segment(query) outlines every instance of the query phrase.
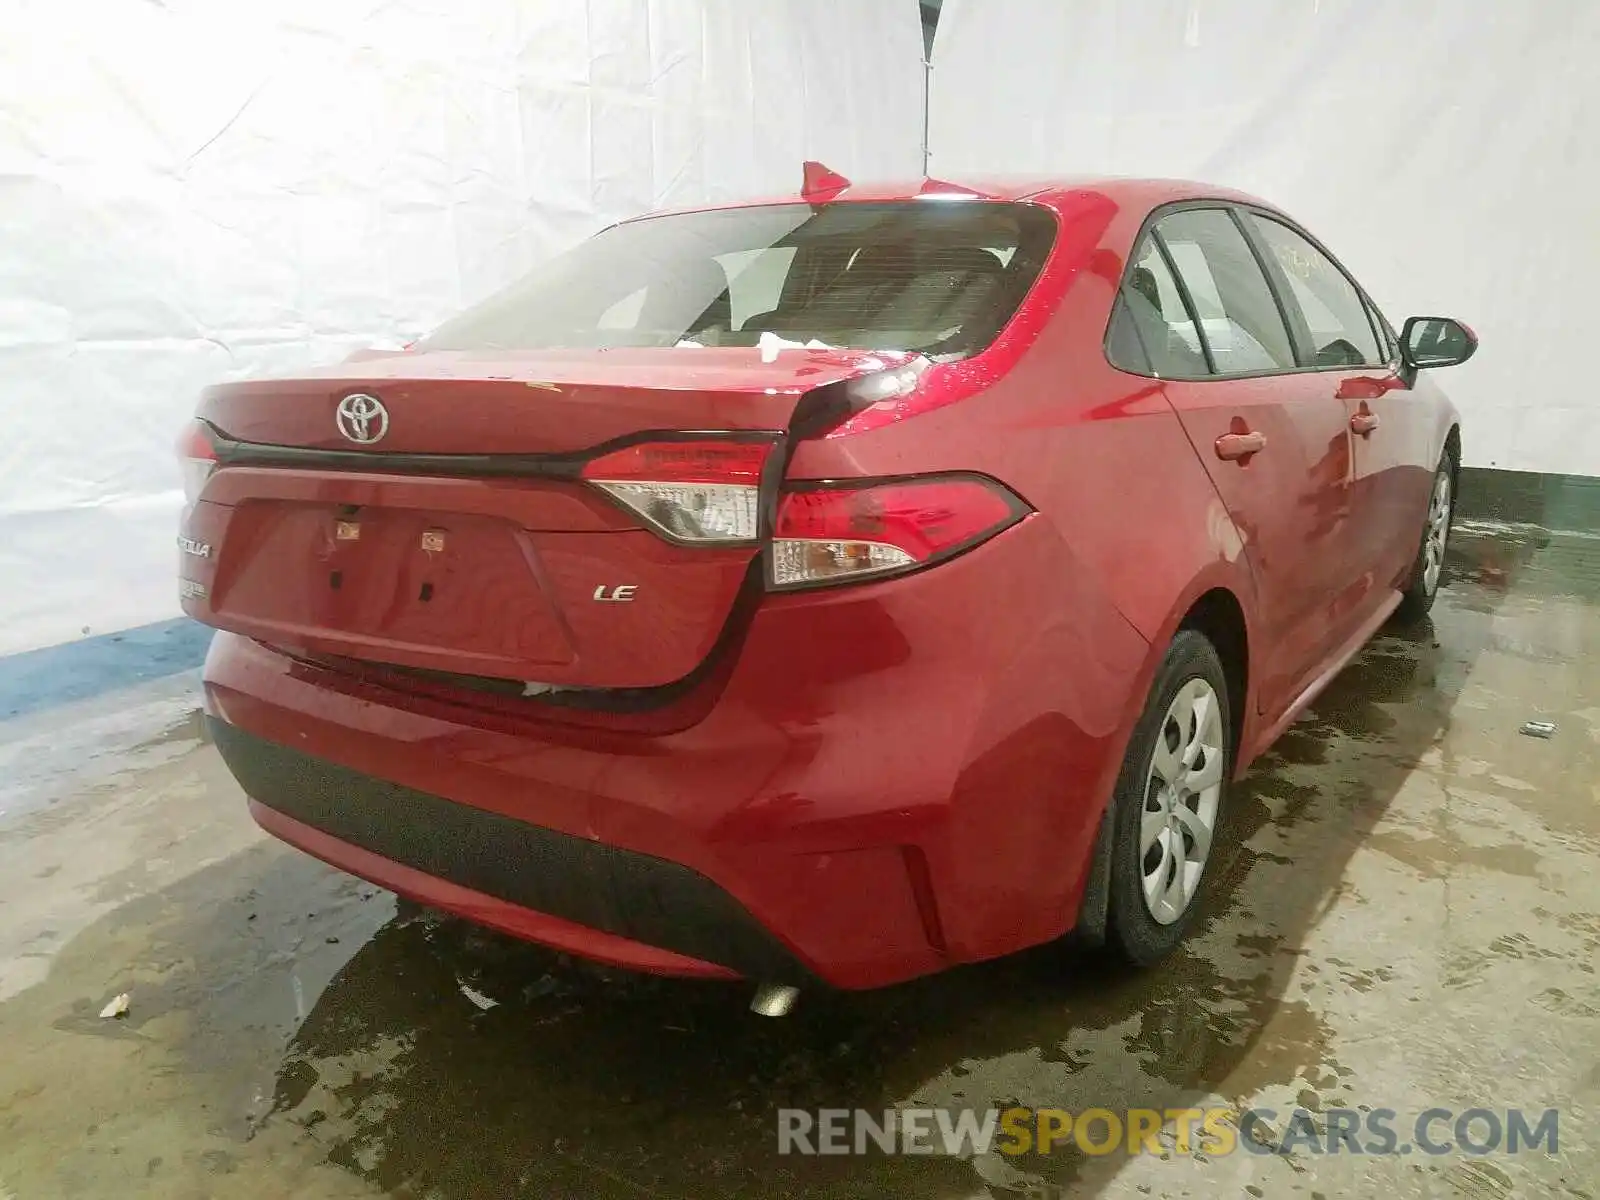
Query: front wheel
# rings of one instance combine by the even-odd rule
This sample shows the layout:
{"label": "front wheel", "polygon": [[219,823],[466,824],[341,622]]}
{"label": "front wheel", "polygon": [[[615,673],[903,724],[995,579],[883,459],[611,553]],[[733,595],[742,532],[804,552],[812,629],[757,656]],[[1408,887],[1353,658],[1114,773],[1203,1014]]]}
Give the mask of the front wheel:
{"label": "front wheel", "polygon": [[1435,475],[1417,556],[1396,614],[1403,621],[1419,621],[1431,609],[1443,575],[1445,554],[1453,517],[1454,494],[1453,489],[1454,464],[1447,453],[1441,460]]}
{"label": "front wheel", "polygon": [[1156,675],[1149,700],[1133,734],[1112,801],[1114,823],[1107,919],[1109,944],[1134,965],[1151,964],[1177,946],[1192,921],[1222,812],[1232,750],[1232,722],[1225,674],[1212,642],[1194,630],[1181,630],[1173,640]]}

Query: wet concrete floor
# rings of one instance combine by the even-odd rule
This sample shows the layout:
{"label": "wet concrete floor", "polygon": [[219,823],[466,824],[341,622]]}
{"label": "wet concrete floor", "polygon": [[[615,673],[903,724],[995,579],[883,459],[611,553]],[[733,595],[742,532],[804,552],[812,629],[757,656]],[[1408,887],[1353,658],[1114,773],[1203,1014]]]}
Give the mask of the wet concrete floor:
{"label": "wet concrete floor", "polygon": [[[1600,1197],[1600,539],[1470,525],[1457,533],[1451,582],[1429,624],[1379,638],[1237,790],[1201,929],[1173,959],[1142,975],[1052,947],[869,995],[811,995],[784,1021],[747,1016],[745,989],[605,974],[456,922],[397,913],[395,899],[260,836],[194,717],[192,676],[0,724],[0,1200],[58,1197],[768,1197],[1339,1196]],[[1166,1137],[1163,1154],[942,1157],[779,1157],[777,1108],[1073,1107],[1391,1108],[1405,1118],[1429,1108],[1560,1109],[1559,1148],[1508,1155],[1207,1154]],[[100,1008],[122,991],[131,997],[126,1019],[102,1020]],[[1558,723],[1549,741],[1518,734],[1529,717]]]}

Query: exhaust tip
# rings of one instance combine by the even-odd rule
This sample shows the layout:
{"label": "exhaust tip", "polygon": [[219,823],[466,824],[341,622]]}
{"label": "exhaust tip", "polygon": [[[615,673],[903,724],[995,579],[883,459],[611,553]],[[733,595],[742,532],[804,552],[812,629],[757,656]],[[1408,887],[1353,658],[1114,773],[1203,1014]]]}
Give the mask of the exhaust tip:
{"label": "exhaust tip", "polygon": [[782,1017],[789,1013],[798,997],[799,993],[798,988],[792,986],[769,984],[763,984],[758,988],[750,1006],[751,1012],[768,1017]]}

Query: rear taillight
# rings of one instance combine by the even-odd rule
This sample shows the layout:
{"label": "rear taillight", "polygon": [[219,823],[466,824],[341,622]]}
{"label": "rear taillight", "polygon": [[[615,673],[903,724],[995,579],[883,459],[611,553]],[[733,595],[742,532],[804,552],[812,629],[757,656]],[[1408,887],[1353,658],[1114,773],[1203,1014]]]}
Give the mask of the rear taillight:
{"label": "rear taillight", "polygon": [[642,442],[588,461],[580,472],[583,478],[635,513],[670,540],[692,544],[738,543],[756,540],[760,530],[760,478],[773,444],[769,441],[687,440]]}
{"label": "rear taillight", "polygon": [[[1007,488],[988,477],[955,473],[863,483],[796,484],[780,496],[772,536],[769,587],[781,590],[834,584],[907,572],[948,559],[989,539],[1031,512],[1029,506]],[[769,439],[735,440],[729,435],[695,438],[680,436],[663,440],[645,441],[603,454],[585,463],[579,474],[664,537],[681,544],[713,546],[755,542],[762,538],[762,478],[776,443]]]}
{"label": "rear taillight", "polygon": [[819,486],[790,491],[781,498],[772,547],[771,587],[782,589],[838,583],[908,571],[947,559],[984,541],[1018,521],[1030,511],[1022,500],[993,480],[978,476],[956,475],[890,481],[863,486]]}
{"label": "rear taillight", "polygon": [[192,421],[180,437],[177,447],[182,475],[186,504],[192,506],[198,499],[205,483],[217,466],[217,455],[206,425],[198,421]]}

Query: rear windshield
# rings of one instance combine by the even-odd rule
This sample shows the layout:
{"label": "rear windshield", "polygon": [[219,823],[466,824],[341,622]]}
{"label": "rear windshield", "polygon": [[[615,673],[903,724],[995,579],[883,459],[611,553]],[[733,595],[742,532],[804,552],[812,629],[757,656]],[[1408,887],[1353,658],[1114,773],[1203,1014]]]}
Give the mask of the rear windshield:
{"label": "rear windshield", "polygon": [[486,350],[757,345],[765,335],[841,348],[921,351],[930,355],[966,355],[984,348],[1008,321],[1042,267],[1055,233],[1049,212],[1030,205],[976,201],[920,200],[892,203],[783,204],[646,218],[612,227],[543,265],[521,281],[442,326],[418,345],[422,349]]}

